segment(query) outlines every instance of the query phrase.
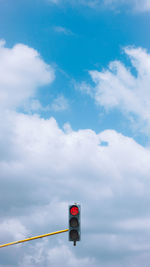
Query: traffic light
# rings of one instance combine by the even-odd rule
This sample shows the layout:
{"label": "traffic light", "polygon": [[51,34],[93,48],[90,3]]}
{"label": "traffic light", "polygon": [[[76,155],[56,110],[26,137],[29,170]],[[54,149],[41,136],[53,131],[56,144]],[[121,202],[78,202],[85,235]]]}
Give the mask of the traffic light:
{"label": "traffic light", "polygon": [[73,241],[74,242],[74,246],[76,245],[76,241],[80,241],[81,238],[80,233],[80,216],[81,210],[80,205],[76,204],[74,204],[69,206],[69,241]]}

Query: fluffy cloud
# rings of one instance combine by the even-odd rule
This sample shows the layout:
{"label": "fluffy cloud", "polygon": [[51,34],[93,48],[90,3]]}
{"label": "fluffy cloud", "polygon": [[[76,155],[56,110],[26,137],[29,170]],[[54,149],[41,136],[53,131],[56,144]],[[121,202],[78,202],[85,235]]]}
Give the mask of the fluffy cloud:
{"label": "fluffy cloud", "polygon": [[46,112],[50,111],[61,112],[67,110],[69,107],[68,99],[62,94],[60,95],[59,95],[55,98],[54,99],[51,103],[52,104],[45,105],[47,106],[42,106],[42,105],[38,99],[33,99],[27,102],[24,106],[24,111],[28,112],[26,113],[35,112],[39,112],[41,111]]}
{"label": "fluffy cloud", "polygon": [[136,117],[136,121],[139,121],[142,125],[143,130],[146,130],[149,134],[150,120],[150,92],[149,88],[150,78],[150,53],[149,55],[145,49],[139,48],[128,47],[124,49],[124,51],[131,61],[132,67],[130,68],[125,66],[122,62],[118,61],[114,61],[109,64],[108,69],[100,71],[93,70],[89,72],[94,83],[95,83],[95,87],[93,88],[85,84],[86,83],[81,84],[80,88],[85,91],[93,97],[98,105],[105,107],[106,110],[110,110],[116,108],[122,111],[124,114],[133,119]]}
{"label": "fluffy cloud", "polygon": [[25,237],[28,233],[27,229],[20,223],[21,222],[16,219],[11,219],[13,218],[6,220],[2,222],[1,221],[0,228],[0,235],[2,239],[7,240],[9,239],[7,238],[10,238],[16,240],[20,239],[24,239]]}
{"label": "fluffy cloud", "polygon": [[0,45],[0,106],[4,108],[13,108],[19,106],[27,100],[35,95],[35,91],[36,91],[38,87],[46,85],[52,82],[54,78],[54,72],[52,68],[43,61],[37,51],[25,45],[21,44],[17,44],[12,48],[5,48],[5,42],[1,40]]}
{"label": "fluffy cloud", "polygon": [[72,251],[66,245],[60,244],[57,246],[50,249],[47,249],[47,242],[45,241],[46,242],[41,242],[41,244],[37,244],[36,246],[32,248],[32,254],[26,255],[24,257],[20,263],[24,267],[28,266],[32,267],[37,266],[54,266],[58,267],[63,264],[64,267],[73,267],[77,266],[82,267],[90,267],[91,265],[94,267],[98,267],[98,266],[94,260],[88,258],[78,259],[77,259]]}
{"label": "fluffy cloud", "polygon": [[68,109],[69,105],[67,99],[62,95],[59,96],[55,99],[54,100],[51,106],[51,109],[55,111],[62,111]]}
{"label": "fluffy cloud", "polygon": [[[15,58],[5,57],[7,53],[11,54],[14,48],[18,50],[18,44],[12,49],[7,49],[2,46],[4,58],[3,63],[7,70],[3,82],[5,86],[0,86],[0,94],[7,91],[6,104],[1,106],[0,121],[1,128],[0,135],[0,224],[1,243],[66,228],[68,224],[68,204],[75,201],[81,203],[82,209],[82,240],[75,249],[68,241],[67,233],[49,238],[7,248],[0,249],[1,266],[13,267],[26,266],[59,266],[64,262],[63,267],[86,266],[102,267],[123,266],[141,266],[141,261],[147,267],[150,259],[148,251],[149,245],[149,230],[148,225],[150,218],[149,208],[147,204],[150,200],[150,182],[149,178],[150,168],[150,150],[139,145],[134,140],[112,130],[108,130],[97,134],[89,129],[85,130],[73,131],[67,123],[62,130],[54,118],[45,119],[36,115],[29,115],[16,112],[15,108],[33,95],[33,91],[41,84],[45,84],[52,81],[52,73],[36,52],[37,56],[33,56],[34,49],[21,45],[26,51],[26,55],[30,54],[29,58],[36,61],[37,69],[41,71],[38,77],[31,67],[23,74],[19,67],[21,63],[14,65]],[[16,101],[18,89],[18,83],[13,83],[12,89],[15,101],[11,99],[12,95],[8,94],[12,87],[6,86],[7,80],[7,71],[10,78],[21,81],[23,94],[27,86],[28,94],[23,97],[19,96]],[[139,76],[135,77],[125,69],[125,77],[121,74],[121,82],[132,84],[135,80],[139,81]],[[134,56],[135,50],[127,49],[128,53],[132,53],[133,61],[138,58]],[[30,77],[30,86],[25,85],[27,80],[19,77]],[[142,55],[147,53],[139,50]],[[136,68],[140,70],[139,62]],[[7,62],[11,59],[12,65]],[[145,70],[142,75],[147,75]],[[138,224],[135,228],[134,223]]]}
{"label": "fluffy cloud", "polygon": [[[37,249],[29,245],[17,247],[19,253],[15,260],[11,254],[12,249],[8,251],[13,262],[12,266],[18,266],[22,258],[24,266],[29,262],[31,266],[42,266],[47,264],[60,265],[59,256],[67,260],[64,266],[76,266],[76,264],[88,266],[109,266],[109,260],[116,266],[134,256],[137,240],[137,231],[141,246],[137,248],[139,254],[146,252],[147,241],[145,227],[146,221],[149,222],[150,215],[148,206],[145,204],[149,201],[150,189],[149,173],[150,169],[150,150],[143,147],[130,138],[111,130],[104,131],[98,134],[90,130],[73,131],[67,127],[62,131],[53,118],[45,120],[35,115],[29,115],[7,112],[3,118],[5,125],[1,129],[3,136],[0,142],[3,146],[0,164],[1,173],[0,202],[4,204],[0,206],[1,219],[5,224],[5,234],[10,242],[13,238],[14,224],[16,219],[16,232],[24,232],[29,235],[40,234],[60,229],[65,229],[68,223],[67,212],[68,204],[78,200],[82,206],[82,240],[77,255],[72,248],[68,248],[67,233],[58,238],[50,239],[44,250],[42,241],[37,241]],[[102,254],[98,255],[100,250],[109,258],[106,262],[102,260]],[[139,227],[133,227],[133,222],[138,222]],[[6,237],[2,236],[1,242],[6,242]],[[10,264],[4,257],[3,264]],[[40,257],[36,257],[38,248]],[[108,146],[102,146],[105,141]],[[12,229],[9,225],[13,221]],[[117,261],[118,252],[120,256]],[[10,135],[5,135],[6,131]],[[112,259],[116,256],[116,261]]]}

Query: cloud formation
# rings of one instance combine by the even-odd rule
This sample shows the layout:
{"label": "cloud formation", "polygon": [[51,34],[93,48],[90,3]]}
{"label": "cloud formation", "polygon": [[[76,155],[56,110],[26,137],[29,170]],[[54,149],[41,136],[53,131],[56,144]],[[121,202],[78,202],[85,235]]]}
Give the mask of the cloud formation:
{"label": "cloud formation", "polygon": [[[150,182],[149,178],[150,168],[150,149],[137,144],[134,140],[112,130],[107,130],[97,134],[90,129],[73,131],[68,124],[61,129],[54,118],[43,119],[36,114],[32,115],[17,112],[16,107],[32,96],[38,86],[52,81],[53,75],[49,68],[34,50],[25,46],[15,45],[13,49],[6,49],[2,45],[1,56],[6,75],[0,76],[7,93],[5,104],[1,106],[0,121],[1,128],[0,133],[0,223],[1,244],[7,242],[26,237],[66,228],[68,224],[68,204],[76,201],[81,203],[82,209],[82,240],[75,250],[68,241],[67,232],[63,235],[44,240],[38,240],[33,243],[11,247],[6,250],[0,250],[1,266],[18,267],[22,266],[41,267],[49,265],[58,266],[64,261],[64,267],[85,266],[99,267],[126,266],[132,267],[133,263],[140,267],[142,262],[148,267],[149,261],[149,234],[147,226],[150,220],[149,206],[147,204],[150,200]],[[120,82],[126,93],[126,86],[141,82],[148,73],[146,62],[144,72],[140,71],[147,57],[147,65],[149,61],[146,52],[141,49],[137,50],[127,48],[126,52],[132,59],[140,74],[135,77],[120,63],[114,63],[116,70],[115,74],[110,70],[103,73],[104,76],[110,75],[116,86]],[[12,81],[19,80],[20,90],[24,93],[26,86],[26,77],[30,78],[27,95],[23,98],[20,93],[18,98],[12,101],[10,92],[11,86],[6,87],[7,77],[12,77]],[[99,80],[102,74],[95,72],[90,74],[97,85],[96,90],[99,90]],[[112,96],[117,100],[111,102],[110,108],[124,98],[122,94],[117,97],[119,91]],[[12,90],[17,96],[19,86],[14,81]],[[20,58],[25,51],[24,57],[27,63],[22,65]],[[0,96],[4,91],[4,86],[0,86]],[[34,61],[35,70],[29,66]],[[108,105],[105,96],[102,103]],[[21,53],[18,60],[18,48]],[[137,222],[137,227],[133,227],[134,222]],[[133,85],[133,92],[136,90]],[[128,106],[124,104],[124,109]],[[11,56],[15,53],[16,57]]]}
{"label": "cloud formation", "polygon": [[[11,221],[16,222],[16,232],[25,233],[29,235],[40,234],[55,230],[66,228],[68,223],[67,212],[68,204],[77,201],[81,203],[82,207],[82,241],[79,245],[80,251],[80,258],[73,252],[72,248],[68,248],[67,233],[61,241],[61,237],[51,244],[50,239],[43,250],[43,243],[37,242],[37,246],[41,246],[41,255],[37,261],[36,253],[34,247],[22,246],[16,248],[19,252],[16,261],[11,255],[15,267],[16,267],[22,258],[25,266],[26,262],[32,262],[32,266],[42,266],[53,262],[56,266],[60,263],[58,257],[64,248],[65,266],[74,266],[74,262],[88,266],[93,262],[93,266],[109,266],[107,262],[103,262],[100,255],[98,256],[100,250],[103,249],[103,253],[107,255],[111,262],[114,263],[113,257],[118,254],[119,248],[121,260],[124,261],[135,252],[134,248],[136,245],[136,236],[137,230],[140,240],[141,247],[138,248],[138,252],[142,255],[146,237],[145,224],[149,220],[150,216],[148,206],[144,204],[149,201],[150,189],[149,175],[150,169],[150,152],[148,148],[144,148],[136,143],[133,139],[124,136],[112,130],[108,130],[97,134],[92,130],[68,131],[60,129],[53,117],[46,120],[35,115],[29,115],[14,113],[11,112],[3,117],[5,124],[1,122],[1,133],[9,133],[9,136],[4,134],[0,143],[3,147],[0,164],[1,176],[0,198],[3,205],[0,206],[1,220],[5,221],[5,239],[3,235],[1,241],[11,241],[13,239],[14,226],[10,227]],[[139,227],[133,228],[133,221],[139,221]],[[72,255],[72,261],[70,264],[70,259],[66,255]],[[124,251],[127,255],[125,258],[121,256]],[[103,142],[107,142],[107,146],[103,146]],[[140,224],[140,220],[145,222]],[[125,232],[127,237],[124,239]],[[126,232],[130,231],[130,235]],[[60,246],[58,242],[62,242]]]}
{"label": "cloud formation", "polygon": [[32,254],[30,253],[29,255],[25,255],[20,264],[24,267],[29,266],[33,267],[36,266],[40,266],[45,265],[50,266],[54,266],[58,267],[63,264],[64,267],[73,267],[77,266],[82,267],[88,267],[92,266],[94,267],[98,267],[94,260],[89,259],[88,257],[86,258],[77,259],[72,251],[66,245],[60,244],[57,246],[52,247],[54,248],[47,249],[48,242],[41,242],[41,244],[37,244],[36,246],[32,248]]}
{"label": "cloud formation", "polygon": [[63,111],[67,109],[68,109],[69,105],[67,100],[63,95],[59,95],[56,99],[55,98],[51,106],[51,109],[55,111]]}
{"label": "cloud formation", "polygon": [[68,35],[74,35],[74,34],[71,30],[61,26],[56,26],[52,28],[54,29],[54,31],[61,34]]}
{"label": "cloud formation", "polygon": [[23,108],[25,112],[30,113],[48,112],[52,111],[57,112],[61,112],[67,110],[69,107],[68,99],[61,94],[62,95],[58,95],[56,98],[55,97],[51,103],[45,106],[42,106],[42,105],[38,99],[33,99],[29,101],[25,104]]}
{"label": "cloud formation", "polygon": [[69,0],[71,1],[65,0],[48,0],[49,2],[57,5],[61,4],[70,4],[75,6],[76,5],[83,5],[92,8],[109,8],[114,9],[123,7],[132,8],[133,11],[138,12],[149,12],[150,10],[150,0],[102,0],[104,1],[98,0]]}
{"label": "cloud formation", "polygon": [[5,41],[1,41],[0,44],[0,105],[2,109],[2,107],[9,108],[15,108],[19,106],[25,102],[25,101],[34,96],[36,91],[38,87],[46,85],[50,83],[54,80],[54,72],[50,65],[46,64],[41,58],[37,51],[34,49],[22,44],[17,44],[12,48],[5,48]]}
{"label": "cloud formation", "polygon": [[118,61],[114,61],[109,64],[108,69],[100,71],[94,70],[89,72],[93,82],[95,83],[95,87],[92,88],[84,83],[81,84],[80,89],[91,95],[95,100],[98,105],[105,107],[106,110],[111,110],[115,108],[119,109],[121,111],[126,115],[134,120],[139,121],[140,125],[143,124],[143,130],[149,132],[150,122],[150,92],[149,88],[150,78],[150,54],[145,50],[141,48],[127,47],[124,50],[125,54],[127,55],[131,62],[132,67],[126,67],[122,62]]}
{"label": "cloud formation", "polygon": [[149,12],[150,10],[150,0],[104,0],[104,4],[108,7],[112,7],[114,8],[119,7],[125,5],[129,7],[129,6],[133,8],[134,11],[141,12]]}

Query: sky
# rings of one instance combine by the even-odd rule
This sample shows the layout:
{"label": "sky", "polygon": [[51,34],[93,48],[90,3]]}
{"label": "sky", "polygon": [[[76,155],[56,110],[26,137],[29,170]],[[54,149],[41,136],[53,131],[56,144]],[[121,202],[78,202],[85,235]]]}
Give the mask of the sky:
{"label": "sky", "polygon": [[78,266],[91,267],[149,267],[150,255],[150,212],[149,208],[150,198],[150,48],[150,36],[149,32],[150,18],[150,0],[21,0],[0,0],[0,204],[0,244],[68,228],[68,205],[78,202],[81,206],[81,240],[74,248],[72,242],[68,242],[68,233],[0,249],[0,267],[42,267],[53,266],[73,267]]}

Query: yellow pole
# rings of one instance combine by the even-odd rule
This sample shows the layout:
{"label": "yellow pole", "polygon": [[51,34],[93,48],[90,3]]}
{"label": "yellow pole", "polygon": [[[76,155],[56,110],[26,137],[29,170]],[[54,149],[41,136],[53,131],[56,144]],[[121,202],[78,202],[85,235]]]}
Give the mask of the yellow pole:
{"label": "yellow pole", "polygon": [[36,239],[45,237],[61,233],[66,232],[69,230],[67,229],[63,230],[62,230],[46,234],[33,237],[28,238],[23,240],[16,241],[9,243],[1,245],[0,244],[0,248],[8,246],[17,244],[29,241],[35,240]]}

